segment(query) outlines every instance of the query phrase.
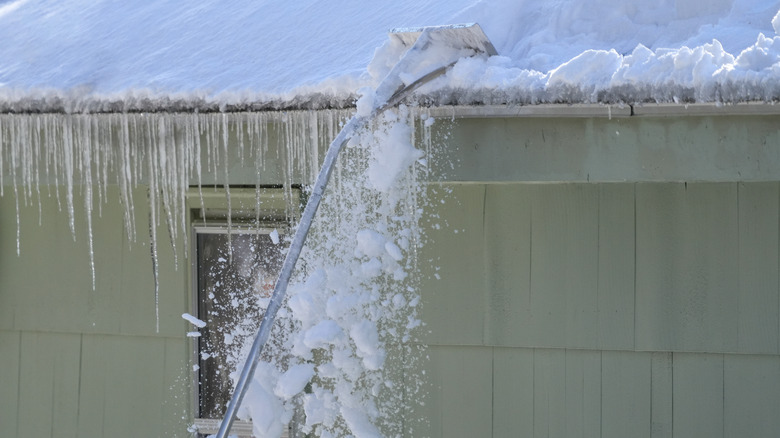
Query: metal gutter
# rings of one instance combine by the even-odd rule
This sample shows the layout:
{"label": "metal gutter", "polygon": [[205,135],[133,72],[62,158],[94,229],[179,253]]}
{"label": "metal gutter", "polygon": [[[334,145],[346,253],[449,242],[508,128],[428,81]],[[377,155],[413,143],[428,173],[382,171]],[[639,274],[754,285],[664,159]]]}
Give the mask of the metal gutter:
{"label": "metal gutter", "polygon": [[499,118],[522,117],[539,117],[550,118],[554,117],[581,118],[604,117],[609,118],[634,117],[726,116],[769,115],[780,115],[780,105],[760,102],[748,102],[735,104],[709,103],[678,104],[674,103],[645,104],[639,105],[575,104],[502,105],[476,105],[432,107],[427,109],[430,116],[441,118],[449,117],[456,118]]}

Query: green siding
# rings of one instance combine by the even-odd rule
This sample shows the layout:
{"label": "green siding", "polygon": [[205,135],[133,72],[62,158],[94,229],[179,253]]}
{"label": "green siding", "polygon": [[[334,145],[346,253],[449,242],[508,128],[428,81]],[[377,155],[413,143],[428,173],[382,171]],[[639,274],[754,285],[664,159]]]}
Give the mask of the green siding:
{"label": "green siding", "polygon": [[737,330],[739,351],[774,354],[780,353],[778,349],[780,321],[778,311],[778,292],[779,288],[778,267],[779,260],[778,255],[778,232],[780,221],[778,213],[780,209],[778,183],[748,184],[740,183],[738,187],[739,221],[739,237],[738,280],[737,307],[731,311],[738,312]]}
{"label": "green siding", "polygon": [[[485,292],[484,277],[484,246],[482,234],[483,222],[484,186],[462,186],[448,196],[447,202],[441,206],[437,218],[432,218],[425,245],[421,252],[421,260],[430,266],[430,272],[424,274],[422,287],[423,300],[422,317],[429,325],[424,335],[427,342],[434,344],[465,345],[479,345],[483,343]],[[438,188],[434,187],[430,190],[435,192]]]}
{"label": "green siding", "polygon": [[[440,183],[435,187],[448,196],[444,210],[449,225],[431,230],[434,244],[425,249],[426,255],[439,263],[442,280],[430,279],[422,286],[431,355],[430,372],[436,388],[435,410],[429,412],[431,436],[442,436],[443,429],[490,414],[493,422],[477,436],[491,436],[642,437],[734,436],[751,430],[761,437],[777,432],[780,361],[777,348],[778,318],[778,241],[780,186],[775,182],[669,183],[472,184]],[[456,407],[442,408],[448,390],[474,393],[474,399]],[[490,404],[472,385],[484,371],[492,377]],[[486,372],[486,353],[474,362],[475,351],[492,351],[492,369]],[[466,376],[462,366],[468,366],[474,375]],[[458,409],[476,409],[468,415]]]}
{"label": "green siding", "polygon": [[[421,251],[424,334],[429,386],[409,436],[456,437],[593,437],[776,436],[780,425],[780,279],[780,137],[776,116],[675,118],[466,119],[434,125],[434,131],[454,127],[445,146],[458,157],[446,174],[435,167],[447,160],[430,160],[437,181],[428,185],[432,216],[426,225],[428,244]],[[93,215],[97,288],[92,290],[82,198],[76,194],[76,240],[53,192],[58,189],[64,206],[64,188],[43,187],[40,222],[36,197],[22,207],[21,256],[16,256],[16,206],[9,185],[0,201],[0,365],[6,378],[0,379],[0,425],[4,436],[184,436],[191,413],[190,347],[181,313],[191,309],[187,248],[176,241],[178,267],[164,227],[160,228],[160,333],[155,332],[154,297],[147,231],[146,187],[139,186],[134,192],[137,240],[127,242],[117,187],[107,187],[108,204]],[[273,125],[267,136],[277,145],[266,152],[268,170],[260,181],[240,147],[230,148],[230,184],[279,184],[293,154],[280,154],[278,144],[298,128]],[[225,183],[224,169],[206,170],[203,182]],[[304,181],[313,166],[308,162],[292,170],[291,180]],[[313,148],[297,145],[298,154]],[[209,127],[225,126],[215,119]]]}
{"label": "green siding", "polygon": [[772,437],[777,436],[780,426],[780,359],[776,356],[728,355],[724,356],[724,418],[723,423],[724,437],[747,435],[744,431],[749,431],[750,435],[756,437]]}
{"label": "green siding", "polygon": [[673,427],[675,436],[698,437],[724,437],[723,423],[724,415],[724,356],[720,354],[709,354],[675,353],[673,357],[674,364],[673,373]]}
{"label": "green siding", "polygon": [[[0,197],[0,294],[0,366],[4,376],[0,381],[0,428],[4,437],[190,436],[186,430],[190,415],[190,357],[186,323],[180,316],[189,306],[188,269],[183,246],[179,243],[179,267],[174,266],[172,249],[165,230],[160,229],[160,333],[155,330],[154,286],[146,226],[146,189],[140,188],[135,191],[137,239],[134,243],[127,240],[116,186],[107,188],[110,202],[93,215],[93,235],[95,244],[96,290],[92,289],[84,212],[76,210],[76,236],[75,241],[53,195],[48,199],[44,186],[39,227],[37,201],[22,207],[21,254],[16,256],[16,214],[13,197]],[[80,205],[81,196],[75,195],[75,205]]]}
{"label": "green siding", "polygon": [[178,434],[172,433],[177,430],[171,426],[180,426],[182,416],[187,416],[188,403],[186,393],[188,386],[185,379],[187,364],[181,359],[187,355],[182,342],[164,339],[123,336],[85,335],[83,342],[83,362],[80,386],[81,400],[79,410],[78,436],[116,436],[132,430],[136,436],[158,436],[163,431],[169,431],[170,436],[185,436],[185,430],[180,429]]}
{"label": "green siding", "polygon": [[77,431],[81,348],[80,336],[70,334],[23,332],[21,337],[18,406],[18,437],[75,437],[79,436]]}
{"label": "green siding", "polygon": [[493,396],[492,401],[493,423],[493,436],[498,437],[533,437],[534,415],[534,351],[530,349],[508,348],[493,348]]}
{"label": "green siding", "polygon": [[[148,213],[145,187],[134,190],[136,241],[127,241],[117,187],[108,187],[110,202],[93,213],[93,238],[95,246],[96,289],[92,289],[87,229],[84,212],[76,209],[76,237],[71,234],[65,212],[60,211],[55,199],[46,199],[42,204],[42,225],[38,226],[38,207],[36,202],[21,211],[20,256],[16,256],[16,217],[13,197],[0,197],[0,242],[9,242],[0,246],[0,286],[4,292],[0,298],[0,306],[3,310],[0,327],[5,330],[44,331],[75,333],[100,333],[159,336],[181,336],[187,324],[179,317],[186,307],[188,270],[182,242],[177,245],[179,266],[175,266],[172,248],[165,228],[160,227],[158,250],[160,277],[160,334],[156,333],[154,286],[148,236]],[[73,202],[79,206],[83,199],[76,194]]]}
{"label": "green siding", "polygon": [[634,344],[635,295],[634,291],[636,266],[635,219],[635,186],[628,184],[605,184],[599,186],[598,269],[598,301],[597,305],[599,325],[598,330],[599,348],[609,350],[622,350],[631,349]]}
{"label": "green siding", "polygon": [[430,393],[426,402],[427,409],[423,411],[430,422],[412,436],[426,436],[446,438],[459,437],[491,436],[492,420],[492,349],[476,347],[443,347],[433,346],[428,348],[429,361],[428,368],[431,372]]}
{"label": "green siding", "polygon": [[650,432],[652,438],[669,438],[673,436],[673,367],[672,353],[668,352],[653,352],[651,359],[651,419]]}
{"label": "green siding", "polygon": [[0,381],[0,426],[3,430],[3,434],[13,437],[17,436],[18,396],[20,392],[20,356],[21,336],[19,332],[0,331],[0,369],[3,377]]}
{"label": "green siding", "polygon": [[433,128],[435,137],[447,135],[447,148],[455,153],[454,169],[449,162],[434,163],[434,173],[438,179],[455,182],[546,182],[698,181],[721,182],[744,181],[777,181],[780,174],[780,134],[777,115],[721,115],[717,116],[635,117],[582,117],[578,118],[550,117],[463,118],[453,123],[436,123]]}
{"label": "green siding", "polygon": [[612,437],[616,438],[630,436],[635,437],[649,437],[651,420],[651,354],[640,352],[626,352],[604,351],[602,355],[602,404],[601,415],[602,431],[601,436],[605,438]]}

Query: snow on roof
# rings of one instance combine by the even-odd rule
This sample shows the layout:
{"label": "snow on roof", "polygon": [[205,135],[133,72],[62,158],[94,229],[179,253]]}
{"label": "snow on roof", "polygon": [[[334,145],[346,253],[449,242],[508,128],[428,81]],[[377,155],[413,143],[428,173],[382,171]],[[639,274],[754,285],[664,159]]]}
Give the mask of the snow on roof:
{"label": "snow on roof", "polygon": [[203,0],[196,2],[161,0],[140,3],[109,0],[0,0],[0,111],[123,111],[137,109],[204,109],[351,106],[360,87],[376,85],[383,70],[369,67],[382,64],[380,45],[388,44],[387,31],[392,28],[478,21],[501,55],[486,59],[463,59],[445,76],[421,88],[416,99],[426,104],[481,103],[693,102],[775,101],[780,100],[780,2],[761,0],[721,0],[637,2],[621,0],[562,0],[539,2],[504,0],[402,0],[383,2],[301,0],[296,2]]}

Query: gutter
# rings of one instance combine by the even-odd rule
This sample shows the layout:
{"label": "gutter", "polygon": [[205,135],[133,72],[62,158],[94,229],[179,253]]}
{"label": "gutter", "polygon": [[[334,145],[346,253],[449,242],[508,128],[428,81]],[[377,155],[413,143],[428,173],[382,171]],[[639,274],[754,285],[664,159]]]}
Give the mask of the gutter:
{"label": "gutter", "polygon": [[669,117],[692,116],[749,116],[780,115],[780,105],[761,102],[746,102],[733,104],[713,103],[688,103],[684,104],[668,103],[631,105],[627,104],[549,104],[527,105],[473,105],[432,107],[427,109],[428,115],[439,118],[451,117],[456,118],[500,118],[523,117],[541,117],[590,118],[599,117],[614,118],[637,117]]}

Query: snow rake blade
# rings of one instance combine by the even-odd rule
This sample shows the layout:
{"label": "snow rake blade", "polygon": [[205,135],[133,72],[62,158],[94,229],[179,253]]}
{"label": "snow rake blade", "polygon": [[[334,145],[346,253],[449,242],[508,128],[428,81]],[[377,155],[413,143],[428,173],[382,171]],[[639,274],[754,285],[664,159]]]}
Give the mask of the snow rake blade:
{"label": "snow rake blade", "polygon": [[288,284],[340,151],[349,139],[375,117],[386,109],[395,106],[420,86],[441,75],[462,57],[497,55],[495,49],[478,24],[471,24],[399,29],[391,30],[390,38],[395,39],[408,49],[377,87],[371,111],[366,115],[355,114],[330,144],[321,168],[301,217],[275,286],[274,291],[264,315],[217,434],[217,438],[225,438],[230,430],[236,414],[256,369],[262,350],[269,337],[276,315],[284,300]]}

